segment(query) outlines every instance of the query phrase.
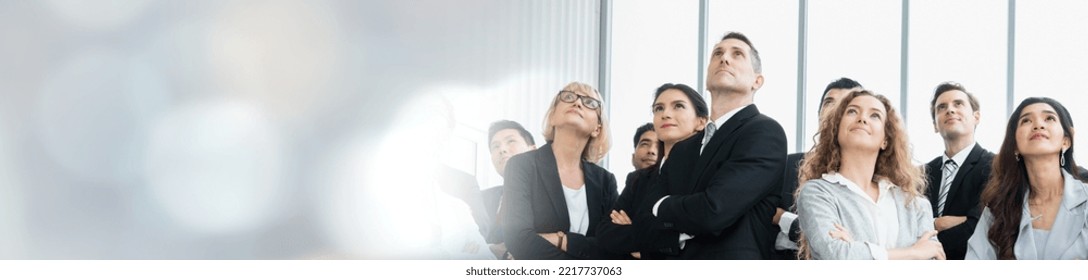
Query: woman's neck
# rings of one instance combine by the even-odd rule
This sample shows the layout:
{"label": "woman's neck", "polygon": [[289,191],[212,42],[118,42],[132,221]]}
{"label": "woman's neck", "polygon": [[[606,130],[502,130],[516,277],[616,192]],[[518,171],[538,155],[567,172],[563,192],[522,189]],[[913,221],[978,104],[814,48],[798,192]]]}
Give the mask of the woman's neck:
{"label": "woman's neck", "polygon": [[844,150],[842,154],[841,164],[839,172],[842,176],[857,184],[864,189],[867,188],[875,187],[875,184],[872,184],[874,177],[876,160],[878,153],[862,152],[848,152]]}
{"label": "woman's neck", "polygon": [[1027,175],[1031,191],[1031,198],[1041,201],[1047,201],[1054,198],[1060,198],[1062,194],[1064,186],[1064,176],[1061,171],[1061,167],[1057,163],[1058,159],[1046,158],[1024,158]]}
{"label": "woman's neck", "polygon": [[555,132],[552,145],[552,150],[557,162],[557,166],[561,169],[565,169],[580,166],[583,152],[589,140],[584,136],[566,130],[558,129]]}

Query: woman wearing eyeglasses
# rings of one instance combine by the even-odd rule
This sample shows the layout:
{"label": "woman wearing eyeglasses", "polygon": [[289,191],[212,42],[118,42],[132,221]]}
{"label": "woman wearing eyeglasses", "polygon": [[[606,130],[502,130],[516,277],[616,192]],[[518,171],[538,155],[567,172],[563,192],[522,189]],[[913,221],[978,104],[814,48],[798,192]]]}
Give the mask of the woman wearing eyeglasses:
{"label": "woman wearing eyeglasses", "polygon": [[610,147],[607,120],[603,117],[601,95],[592,87],[583,83],[573,82],[564,87],[556,96],[546,114],[543,131],[547,144],[538,149],[512,157],[508,162],[504,176],[504,197],[499,210],[508,250],[515,259],[598,259],[611,258],[598,245],[596,234],[596,224],[603,219],[608,219],[611,208],[618,195],[614,175],[594,163],[603,158]]}

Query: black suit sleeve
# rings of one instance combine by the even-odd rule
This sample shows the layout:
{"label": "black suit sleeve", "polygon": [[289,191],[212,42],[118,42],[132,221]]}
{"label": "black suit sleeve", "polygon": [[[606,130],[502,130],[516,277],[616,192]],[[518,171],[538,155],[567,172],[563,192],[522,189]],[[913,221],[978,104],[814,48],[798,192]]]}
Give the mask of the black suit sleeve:
{"label": "black suit sleeve", "polygon": [[625,256],[632,252],[640,252],[643,259],[661,258],[652,256],[653,254],[673,254],[679,250],[677,243],[678,234],[664,234],[667,230],[657,227],[651,215],[647,201],[651,197],[659,198],[665,194],[658,192],[651,193],[657,185],[653,185],[658,178],[650,178],[657,169],[638,170],[638,176],[625,188],[612,208],[617,211],[624,210],[632,221],[632,225],[619,225],[612,223],[610,218],[606,217],[599,222],[597,234],[600,246],[610,253]]}
{"label": "black suit sleeve", "polygon": [[[966,217],[966,221],[958,225],[938,233],[938,239],[942,241],[942,245],[949,259],[964,259],[967,249],[967,242],[973,233],[978,222],[981,211],[981,209],[973,209]],[[959,257],[953,258],[955,256]]]}
{"label": "black suit sleeve", "polygon": [[533,189],[542,187],[535,185],[536,165],[528,152],[511,158],[507,165],[504,180],[503,211],[501,224],[505,235],[506,246],[515,259],[574,259],[573,257],[554,246],[538,234],[534,227],[535,223],[533,208],[533,203],[542,203],[533,200]]}
{"label": "black suit sleeve", "polygon": [[[786,138],[781,126],[767,117],[747,124],[733,133],[742,138],[737,140],[730,155],[714,155],[728,157],[714,172],[708,186],[704,191],[686,195],[671,196],[664,200],[659,207],[658,214],[662,221],[673,223],[676,230],[693,235],[710,234],[716,235],[742,218],[745,214],[768,196],[780,191],[786,152]],[[767,222],[769,225],[771,216],[767,215]]]}
{"label": "black suit sleeve", "polygon": [[991,172],[992,156],[981,161],[980,164],[975,166],[981,172],[976,172],[969,174],[971,181],[960,186],[969,186],[973,188],[960,193],[963,195],[969,195],[973,196],[969,201],[975,205],[967,211],[965,222],[945,230],[938,233],[938,237],[942,244],[949,259],[964,259],[967,249],[967,243],[974,232],[980,218],[983,206],[979,202],[979,196],[982,190],[988,182]]}
{"label": "black suit sleeve", "polygon": [[620,225],[612,223],[608,213],[599,222],[597,226],[600,246],[607,251],[616,254],[626,254],[637,251],[637,246],[634,227],[636,211],[636,205],[635,201],[641,185],[645,179],[639,170],[628,175],[626,181],[627,185],[614,204],[611,208],[617,211],[623,210],[633,220],[631,225]]}
{"label": "black suit sleeve", "polygon": [[[612,254],[606,254],[601,247],[599,243],[600,239],[597,234],[587,233],[594,236],[587,236],[576,233],[567,232],[567,253],[579,259],[604,259]],[[598,221],[590,221],[590,223],[597,223],[598,225],[604,222],[610,222],[609,213],[613,207],[608,207],[615,203],[618,197],[616,181],[614,175],[602,170],[605,184],[603,185],[602,206],[598,209],[589,209],[589,211],[599,211],[603,212]]]}

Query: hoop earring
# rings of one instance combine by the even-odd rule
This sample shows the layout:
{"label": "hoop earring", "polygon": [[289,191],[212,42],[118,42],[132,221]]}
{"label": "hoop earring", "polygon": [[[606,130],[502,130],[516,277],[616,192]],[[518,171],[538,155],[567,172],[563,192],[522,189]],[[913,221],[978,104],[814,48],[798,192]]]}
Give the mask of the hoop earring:
{"label": "hoop earring", "polygon": [[1064,151],[1060,154],[1060,166],[1064,167],[1065,166],[1065,162]]}
{"label": "hoop earring", "polygon": [[1021,160],[1020,156],[1018,152],[1014,152],[1015,157],[1017,162],[1021,161]]}

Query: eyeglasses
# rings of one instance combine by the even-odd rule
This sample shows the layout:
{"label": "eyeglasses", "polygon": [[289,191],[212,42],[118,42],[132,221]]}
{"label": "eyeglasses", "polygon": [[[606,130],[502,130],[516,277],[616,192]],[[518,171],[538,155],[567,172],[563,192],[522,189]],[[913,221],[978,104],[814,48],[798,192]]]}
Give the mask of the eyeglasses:
{"label": "eyeglasses", "polygon": [[560,91],[558,96],[561,101],[568,103],[573,103],[577,99],[581,99],[582,104],[589,109],[595,110],[599,108],[601,104],[599,100],[592,98],[593,97],[579,95],[572,91]]}

